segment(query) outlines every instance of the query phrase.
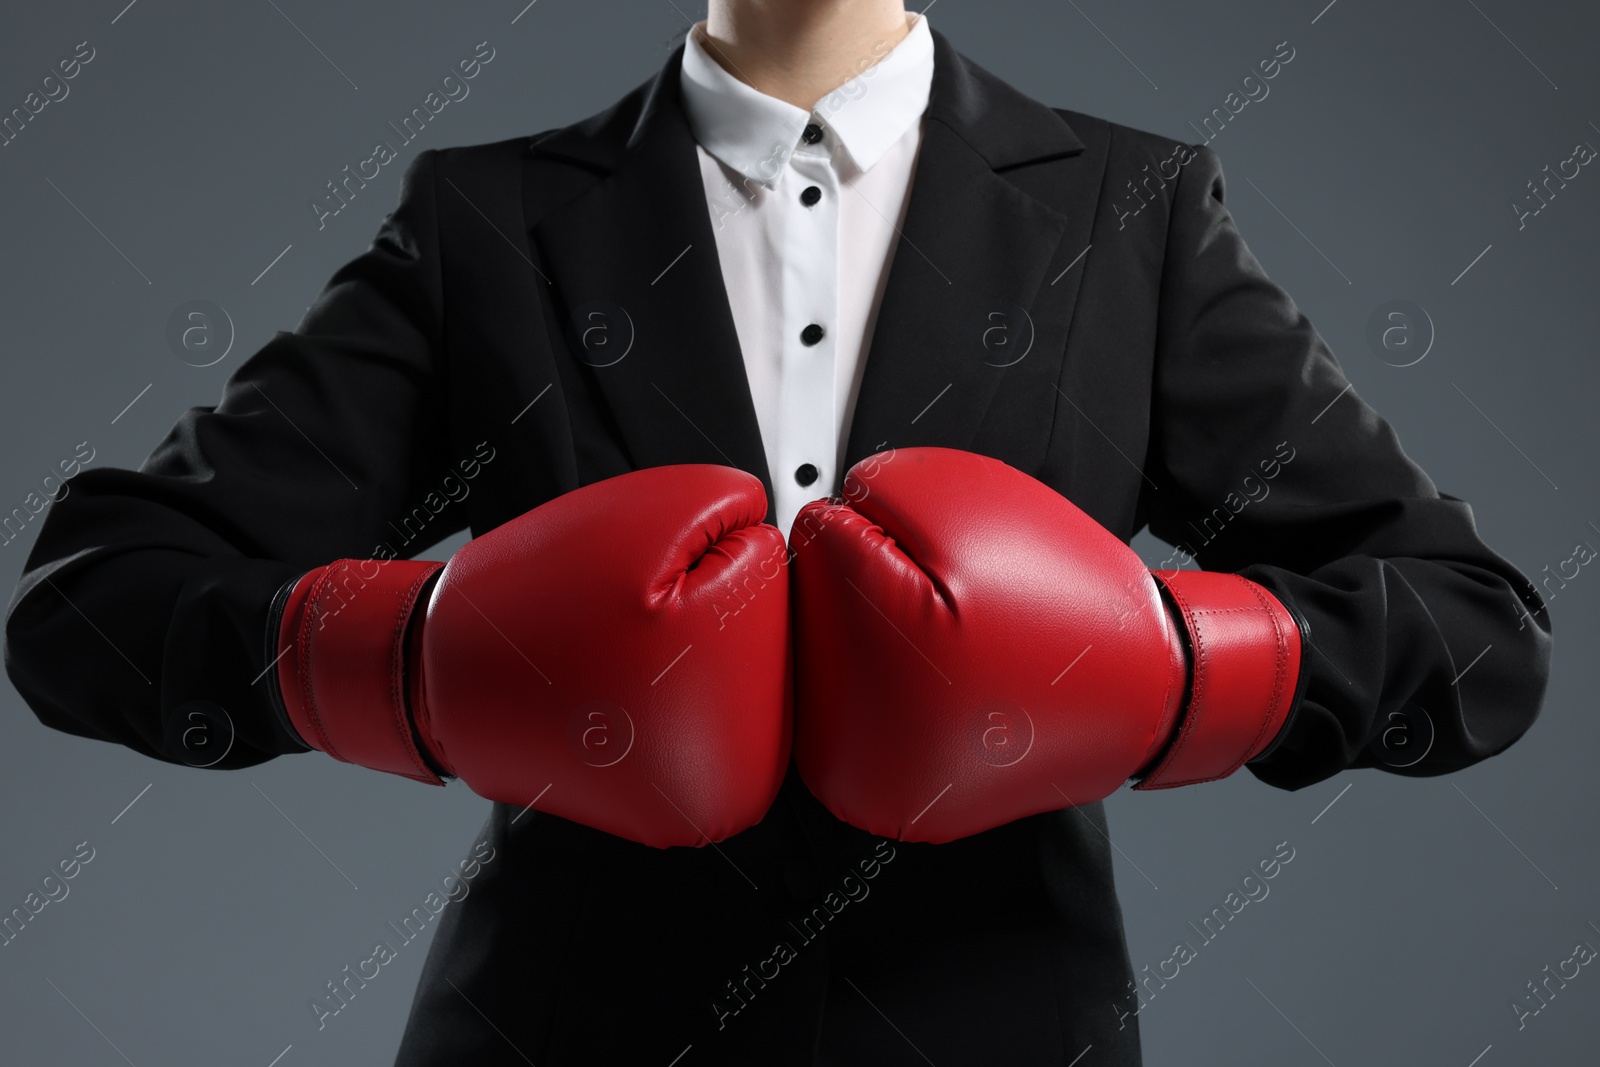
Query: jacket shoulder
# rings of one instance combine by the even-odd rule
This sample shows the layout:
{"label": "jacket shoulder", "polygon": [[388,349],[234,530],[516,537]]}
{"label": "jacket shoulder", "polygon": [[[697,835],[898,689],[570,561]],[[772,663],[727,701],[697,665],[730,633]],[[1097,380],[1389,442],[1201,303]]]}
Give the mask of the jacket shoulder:
{"label": "jacket shoulder", "polygon": [[[1130,219],[1150,211],[1169,223],[1175,214],[1194,211],[1201,198],[1223,199],[1222,161],[1203,139],[1177,138],[1068,109],[1051,109],[1076,132],[1088,151],[1102,163],[1098,171],[1104,176],[1096,207],[1105,211],[1119,232],[1128,227]],[[1152,237],[1165,232],[1166,226],[1145,229]]]}
{"label": "jacket shoulder", "polygon": [[1051,108],[1055,113],[1074,130],[1085,145],[1106,155],[1113,165],[1137,159],[1141,162],[1171,158],[1180,147],[1196,150],[1201,143],[1182,138],[1178,138],[1069,109]]}
{"label": "jacket shoulder", "polygon": [[469,173],[503,166],[512,161],[519,162],[528,155],[531,145],[540,139],[549,136],[555,130],[546,130],[530,135],[523,135],[489,142],[445,147],[434,150],[438,166],[450,173]]}
{"label": "jacket shoulder", "polygon": [[584,191],[600,178],[598,173],[587,168],[570,166],[565,158],[552,161],[539,147],[559,135],[571,135],[574,125],[488,142],[431,149],[434,156],[435,194],[445,199],[457,194],[467,202],[458,206],[458,214],[470,224],[473,216],[482,213],[509,226],[532,224],[550,210]]}

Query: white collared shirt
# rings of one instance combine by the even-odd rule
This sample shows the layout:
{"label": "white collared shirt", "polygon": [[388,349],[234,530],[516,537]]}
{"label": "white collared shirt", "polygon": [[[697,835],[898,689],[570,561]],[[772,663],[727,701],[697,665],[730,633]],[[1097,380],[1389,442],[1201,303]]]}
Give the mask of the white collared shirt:
{"label": "white collared shirt", "polygon": [[774,488],[777,523],[786,537],[801,506],[838,489],[851,414],[910,190],[933,73],[933,42],[924,16],[911,15],[911,31],[891,49],[880,47],[853,66],[857,73],[808,111],[762,93],[723,68],[698,40],[703,22],[692,28],[684,49],[681,84],[684,108],[696,141],[721,267]]}

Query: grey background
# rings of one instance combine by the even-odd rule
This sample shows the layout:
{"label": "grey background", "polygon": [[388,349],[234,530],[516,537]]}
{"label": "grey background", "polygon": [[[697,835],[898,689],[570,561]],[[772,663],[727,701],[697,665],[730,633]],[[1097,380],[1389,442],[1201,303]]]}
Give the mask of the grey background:
{"label": "grey background", "polygon": [[[966,55],[1034,97],[1182,139],[1284,40],[1295,59],[1211,143],[1224,160],[1229,204],[1252,250],[1317,325],[1355,383],[1443,490],[1472,501],[1485,539],[1534,577],[1600,539],[1594,354],[1600,166],[1589,166],[1520,231],[1510,204],[1581,140],[1600,147],[1595,13],[1553,0],[1230,2],[945,3],[928,16]],[[8,112],[85,38],[98,54],[0,157],[0,514],[11,510],[85,440],[97,466],[136,466],[187,406],[214,403],[224,377],[277,330],[292,328],[333,270],[367,246],[418,149],[499,139],[566,124],[599,110],[654,72],[703,2],[346,3],[113,0],[8,6],[0,16],[0,112]],[[1507,753],[1455,776],[1419,781],[1363,770],[1290,794],[1241,774],[1219,784],[1110,799],[1118,879],[1134,966],[1154,965],[1280,841],[1296,851],[1270,888],[1153,999],[1140,1018],[1149,1064],[1572,1064],[1593,1062],[1600,980],[1588,967],[1520,1031],[1510,1001],[1584,939],[1600,946],[1595,820],[1593,654],[1600,569],[1586,568],[1550,601],[1557,636],[1554,678],[1540,722]],[[386,1064],[393,1057],[426,947],[415,942],[320,1032],[307,1002],[346,964],[354,964],[467,853],[489,807],[459,784],[438,791],[310,754],[228,774],[171,766],[41,727],[10,686],[0,687],[0,911],[10,911],[81,840],[96,857],[0,956],[0,1061],[22,1064]],[[320,233],[307,203],[483,40],[497,53],[459,100]],[[207,369],[185,365],[165,342],[168,315],[193,297],[222,305],[238,332],[229,356]],[[1426,359],[1401,369],[1367,346],[1368,318],[1393,298],[1420,303],[1438,332]],[[0,551],[0,576],[10,590],[38,523]],[[1167,550],[1144,537],[1136,544],[1153,563]],[[107,652],[84,646],[85,671]]]}

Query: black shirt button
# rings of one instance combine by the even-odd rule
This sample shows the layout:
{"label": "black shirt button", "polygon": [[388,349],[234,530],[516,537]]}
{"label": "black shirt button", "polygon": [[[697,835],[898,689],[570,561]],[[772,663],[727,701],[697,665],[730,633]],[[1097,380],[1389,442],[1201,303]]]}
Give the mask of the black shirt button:
{"label": "black shirt button", "polygon": [[803,141],[807,144],[814,144],[821,140],[823,136],[823,132],[821,127],[815,123],[811,123],[806,126],[803,131],[802,136]]}
{"label": "black shirt button", "polygon": [[796,469],[794,476],[798,484],[803,487],[809,486],[817,480],[819,473],[818,468],[807,462]]}
{"label": "black shirt button", "polygon": [[809,346],[813,346],[819,342],[824,335],[824,330],[821,325],[813,323],[808,325],[801,331],[800,338],[805,345]]}
{"label": "black shirt button", "polygon": [[800,195],[800,199],[803,205],[810,207],[819,201],[821,197],[821,190],[815,186],[808,186]]}

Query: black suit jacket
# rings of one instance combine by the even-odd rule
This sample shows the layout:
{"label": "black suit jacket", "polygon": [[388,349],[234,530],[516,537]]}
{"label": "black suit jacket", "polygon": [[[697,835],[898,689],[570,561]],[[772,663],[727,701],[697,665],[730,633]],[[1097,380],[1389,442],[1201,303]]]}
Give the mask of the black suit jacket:
{"label": "black suit jacket", "polygon": [[[286,579],[337,558],[412,554],[463,526],[478,534],[575,487],[640,467],[689,462],[730,464],[771,480],[753,412],[692,138],[679,104],[680,46],[656,75],[595,117],[532,137],[418,154],[372,247],[339,270],[294,332],[280,332],[232,375],[217,407],[190,410],[138,471],[86,469],[48,514],[7,617],[6,656],[11,679],[44,724],[178,762],[197,713],[225,719],[237,734],[222,767],[244,767],[303,747],[280,726],[263,685],[269,600]],[[1146,526],[1209,568],[1243,571],[1306,617],[1311,638],[1305,685],[1281,744],[1249,769],[1268,784],[1294,790],[1354,766],[1436,775],[1499,753],[1533,723],[1548,675],[1549,619],[1527,581],[1478,539],[1468,505],[1438,491],[1349,384],[1315,329],[1255,261],[1231,221],[1214,152],[1031,100],[962,56],[935,31],[935,73],[919,162],[849,434],[848,461],[888,448],[935,444],[990,454],[1051,485],[1124,540]],[[831,819],[792,775],[764,822],[716,848],[652,850],[548,816],[495,806],[489,828],[499,857],[443,920],[417,993],[401,1064],[667,1063],[691,1045],[683,1064],[845,1062],[835,1044],[874,1064],[1066,1064],[1092,1043],[1096,1065],[1138,1062],[1127,957],[1101,804],[1042,814],[946,846],[883,845]],[[1432,735],[1421,760],[1395,757],[1395,722]]]}

